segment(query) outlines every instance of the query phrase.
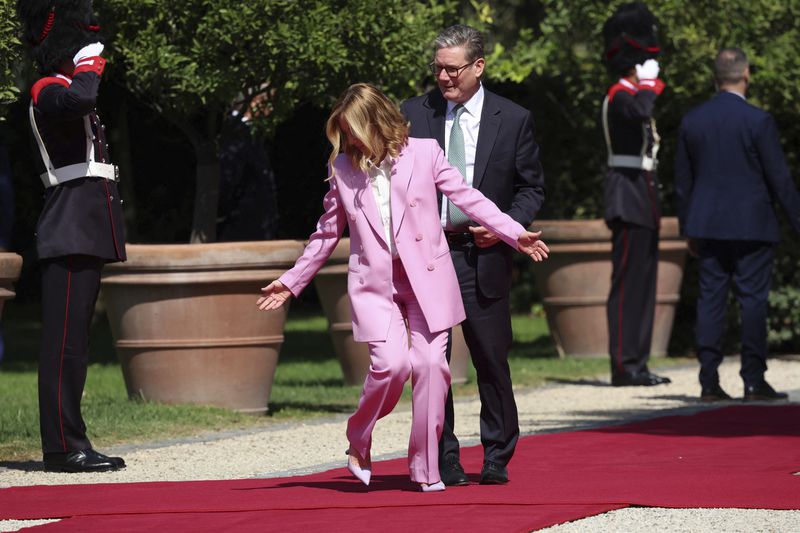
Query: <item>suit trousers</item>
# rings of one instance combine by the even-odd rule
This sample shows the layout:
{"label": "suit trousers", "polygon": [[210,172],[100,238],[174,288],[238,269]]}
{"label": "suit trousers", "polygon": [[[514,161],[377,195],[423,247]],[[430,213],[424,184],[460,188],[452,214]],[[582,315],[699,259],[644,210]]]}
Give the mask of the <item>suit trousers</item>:
{"label": "suit trousers", "polygon": [[[488,298],[482,295],[477,282],[477,247],[470,243],[461,246],[451,246],[451,254],[459,282],[467,318],[462,324],[465,339],[476,373],[481,406],[480,415],[480,432],[484,453],[484,460],[504,466],[511,460],[519,435],[518,414],[513,392],[508,357],[512,342],[512,332],[509,299],[508,293],[499,298]],[[445,422],[439,450],[441,462],[448,457],[459,457],[459,444],[454,432],[454,413],[452,391],[449,391],[445,408]],[[446,358],[450,359],[450,342]]]}
{"label": "suit trousers", "polygon": [[450,383],[450,373],[445,354],[448,335],[447,331],[431,332],[400,260],[396,258],[393,263],[393,308],[387,339],[381,342],[369,342],[370,367],[356,412],[348,420],[347,437],[351,446],[363,457],[369,457],[372,432],[377,420],[389,414],[400,399],[404,385],[410,375],[412,380],[412,424],[408,452],[408,465],[412,481],[419,483],[435,483],[440,481],[438,462],[438,442],[441,435],[445,400]]}
{"label": "suit trousers", "polygon": [[732,284],[741,312],[741,365],[740,374],[745,386],[762,384],[766,370],[768,301],[774,257],[774,246],[769,242],[702,240],[698,243],[699,263],[699,292],[696,308],[697,314],[696,329],[697,353],[700,364],[699,379],[702,387],[711,387],[719,383],[718,367],[722,361],[721,343],[724,327],[728,294]]}
{"label": "suit trousers", "polygon": [[609,350],[612,376],[641,373],[648,370],[647,365],[650,355],[655,308],[658,258],[658,230],[615,220],[608,224],[612,232],[612,272],[611,287],[607,301],[607,313],[609,337]]}
{"label": "suit trousers", "polygon": [[89,331],[96,301],[100,287],[100,275],[105,260],[92,256],[75,255],[46,260],[41,263],[42,288],[42,334],[39,359],[38,387],[42,448],[44,453],[77,451],[91,448],[81,410],[81,400],[87,375],[88,359]]}

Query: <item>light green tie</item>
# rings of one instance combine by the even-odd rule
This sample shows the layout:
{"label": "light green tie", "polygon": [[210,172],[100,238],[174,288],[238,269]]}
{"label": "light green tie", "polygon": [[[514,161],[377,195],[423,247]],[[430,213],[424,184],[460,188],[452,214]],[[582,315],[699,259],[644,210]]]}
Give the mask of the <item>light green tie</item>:
{"label": "light green tie", "polygon": [[[458,104],[454,109],[455,114],[450,133],[447,158],[451,165],[460,171],[466,182],[466,161],[464,135],[459,122],[461,115],[467,110],[462,104]],[[468,216],[448,200],[447,203],[447,211],[449,220],[454,229],[462,229],[469,224],[470,220]]]}

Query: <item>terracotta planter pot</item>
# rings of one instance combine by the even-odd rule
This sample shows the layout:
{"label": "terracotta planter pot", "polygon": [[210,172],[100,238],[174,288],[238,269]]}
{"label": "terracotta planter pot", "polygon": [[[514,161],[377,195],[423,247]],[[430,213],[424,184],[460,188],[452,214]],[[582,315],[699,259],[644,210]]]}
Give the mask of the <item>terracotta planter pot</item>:
{"label": "terracotta planter pot", "polygon": [[[327,319],[335,351],[341,365],[344,381],[350,385],[362,385],[369,370],[369,354],[367,344],[353,341],[351,306],[347,292],[347,273],[349,254],[349,239],[342,238],[326,264],[315,276],[314,283]],[[459,325],[453,331],[453,349],[450,365],[453,383],[464,383],[467,378],[467,365],[469,357]]]}
{"label": "terracotta planter pot", "polygon": [[18,279],[21,271],[22,263],[22,257],[13,253],[0,253],[0,318],[2,318],[2,313],[5,301],[15,298],[14,284]]}
{"label": "terracotta planter pot", "polygon": [[101,282],[112,332],[129,395],[159,402],[210,405],[254,413],[266,412],[289,306],[264,313],[255,307],[260,288],[276,278],[292,265],[302,252],[302,241],[265,241],[249,242],[179,245],[127,245],[128,262],[106,266]]}
{"label": "terracotta planter pot", "polygon": [[[606,305],[612,272],[611,251],[611,233],[603,220],[542,220],[534,223],[532,228],[544,231],[542,236],[551,249],[550,259],[535,267],[537,287],[542,297],[550,331],[560,357],[608,357],[608,339]],[[664,217],[661,222],[656,304],[651,352],[652,357],[666,355],[681,284],[686,253],[686,242],[680,237],[677,219],[673,217]]]}

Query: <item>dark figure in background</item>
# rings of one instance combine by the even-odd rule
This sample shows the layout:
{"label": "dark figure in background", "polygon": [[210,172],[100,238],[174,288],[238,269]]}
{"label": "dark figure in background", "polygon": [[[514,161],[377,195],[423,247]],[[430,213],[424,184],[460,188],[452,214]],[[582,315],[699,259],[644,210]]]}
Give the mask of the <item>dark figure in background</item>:
{"label": "dark figure in background", "polygon": [[[473,28],[458,25],[445,29],[434,42],[435,53],[431,68],[439,88],[403,103],[402,111],[410,123],[410,136],[436,139],[452,165],[460,170],[466,181],[522,226],[529,227],[544,201],[544,176],[534,135],[534,122],[529,111],[484,88],[481,81],[485,64],[482,35]],[[507,465],[514,452],[519,433],[518,417],[508,360],[512,337],[509,297],[512,271],[512,251],[487,229],[472,222],[443,198],[440,203],[442,225],[449,244],[459,283],[466,314],[462,327],[476,372],[481,402],[480,430],[484,459],[480,480],[481,484],[501,484],[508,482]],[[468,480],[460,461],[459,443],[454,433],[453,393],[449,391],[445,411],[445,420],[440,443],[440,474],[445,485],[466,485]]]}
{"label": "dark figure in background", "polygon": [[718,91],[713,98],[688,112],[681,122],[675,167],[675,187],[681,231],[689,240],[690,252],[699,259],[699,290],[696,329],[697,353],[700,364],[701,401],[729,400],[730,396],[720,387],[718,369],[722,359],[721,346],[728,293],[732,285],[741,310],[741,377],[744,383],[744,400],[783,400],[789,395],[774,390],[765,379],[767,351],[767,312],[775,245],[780,235],[774,202],[780,203],[795,231],[800,232],[800,198],[783,154],[775,121],[770,114],[749,104],[745,98],[750,78],[749,64],[746,55],[739,48],[726,48],[716,56],[714,73]]}
{"label": "dark figure in background", "polygon": [[608,152],[608,167],[604,188],[604,217],[612,233],[612,254],[613,268],[610,292],[607,303],[612,386],[651,386],[671,382],[668,378],[653,374],[648,369],[655,309],[660,211],[655,167],[659,140],[653,118],[654,101],[664,88],[664,83],[658,78],[659,66],[654,57],[659,53],[654,16],[642,3],[623,4],[604,25],[605,54],[604,59],[608,72],[618,80],[609,90],[602,107],[602,125]]}
{"label": "dark figure in background", "polygon": [[265,93],[261,93],[239,105],[238,109],[228,116],[223,124],[220,142],[220,182],[217,227],[217,241],[270,240],[276,238],[278,219],[276,197],[276,180],[264,137],[253,131],[253,116],[266,113]]}
{"label": "dark figure in background", "polygon": [[39,393],[40,425],[45,471],[92,472],[115,470],[125,466],[122,458],[105,456],[92,449],[81,413],[81,400],[87,373],[89,329],[100,286],[101,271],[105,263],[125,260],[125,243],[116,167],[111,164],[105,132],[95,108],[101,77],[105,64],[90,1],[19,0],[17,7],[23,30],[24,41],[31,47],[42,76],[31,89],[30,124],[39,157],[40,176],[45,188],[44,205],[37,224],[37,251],[41,264],[42,286],[42,334],[39,367]]}
{"label": "dark figure in background", "polygon": [[[0,252],[5,252],[11,249],[11,235],[14,216],[14,196],[8,152],[0,130]],[[0,361],[2,361],[4,354],[4,341],[2,329],[0,329]]]}

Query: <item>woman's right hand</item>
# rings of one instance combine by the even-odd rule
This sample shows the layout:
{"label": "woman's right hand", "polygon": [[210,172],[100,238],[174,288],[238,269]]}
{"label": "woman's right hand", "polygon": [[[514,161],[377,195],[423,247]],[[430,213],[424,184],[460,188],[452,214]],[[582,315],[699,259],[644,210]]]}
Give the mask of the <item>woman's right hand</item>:
{"label": "woman's right hand", "polygon": [[292,295],[291,291],[282,283],[276,280],[265,287],[261,288],[262,296],[257,301],[257,306],[262,310],[271,310],[280,308]]}

